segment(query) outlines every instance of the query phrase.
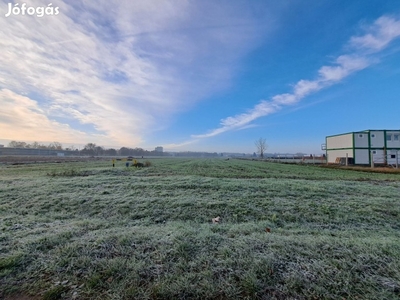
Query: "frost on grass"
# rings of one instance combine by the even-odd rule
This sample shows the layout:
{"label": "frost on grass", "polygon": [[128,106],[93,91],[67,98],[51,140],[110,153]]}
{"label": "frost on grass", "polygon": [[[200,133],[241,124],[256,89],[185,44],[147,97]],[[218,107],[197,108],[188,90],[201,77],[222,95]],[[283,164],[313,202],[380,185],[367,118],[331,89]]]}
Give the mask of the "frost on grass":
{"label": "frost on grass", "polygon": [[[153,159],[147,168],[111,167],[108,162],[72,163],[61,167],[48,164],[1,167],[0,173],[0,297],[25,294],[43,298],[102,299],[106,298],[133,299],[155,298],[164,299],[269,299],[310,299],[314,298],[335,299],[395,299],[399,297],[400,269],[399,226],[398,217],[400,213],[399,193],[400,181],[397,174],[379,174],[308,166],[284,165],[253,161],[206,159]],[[221,217],[218,226],[209,221],[217,216]]]}

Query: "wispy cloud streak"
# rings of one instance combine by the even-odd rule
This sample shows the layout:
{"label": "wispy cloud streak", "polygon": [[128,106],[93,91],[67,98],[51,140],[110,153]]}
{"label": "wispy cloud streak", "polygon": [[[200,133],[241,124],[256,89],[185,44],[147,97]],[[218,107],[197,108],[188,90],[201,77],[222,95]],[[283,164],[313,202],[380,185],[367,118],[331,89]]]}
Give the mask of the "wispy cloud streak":
{"label": "wispy cloud streak", "polygon": [[269,100],[262,100],[255,106],[244,113],[222,119],[219,127],[204,134],[192,135],[192,138],[206,138],[216,136],[228,131],[241,129],[257,119],[277,112],[286,106],[294,105],[307,96],[341,81],[350,75],[366,68],[372,64],[371,55],[380,51],[387,47],[392,41],[400,36],[400,20],[387,16],[382,16],[373,23],[370,27],[366,28],[366,33],[361,36],[355,36],[350,38],[349,44],[352,50],[347,54],[337,57],[332,65],[323,66],[319,69],[317,78],[313,80],[300,80],[295,84],[291,93],[278,94],[274,96]]}

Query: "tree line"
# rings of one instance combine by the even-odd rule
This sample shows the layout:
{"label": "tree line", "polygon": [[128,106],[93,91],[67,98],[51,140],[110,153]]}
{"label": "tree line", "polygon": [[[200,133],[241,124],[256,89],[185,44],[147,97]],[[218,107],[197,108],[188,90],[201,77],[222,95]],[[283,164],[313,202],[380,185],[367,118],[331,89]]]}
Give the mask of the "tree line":
{"label": "tree line", "polygon": [[108,148],[106,149],[105,147],[96,145],[95,143],[87,143],[82,149],[78,149],[73,146],[67,147],[64,148],[60,142],[54,142],[47,145],[34,142],[30,144],[25,142],[17,141],[11,141],[8,145],[8,147],[15,148],[45,149],[52,150],[57,150],[74,151],[78,155],[103,156],[114,156],[118,155],[125,156],[155,156],[166,155],[162,152],[151,151],[145,150],[141,148],[137,148],[121,147],[120,149]]}
{"label": "tree line", "polygon": [[11,141],[8,145],[8,147],[15,148],[23,148],[42,149],[59,150],[63,150],[62,145],[62,144],[58,142],[54,142],[47,145],[38,143],[36,141],[31,144],[25,142],[19,141]]}

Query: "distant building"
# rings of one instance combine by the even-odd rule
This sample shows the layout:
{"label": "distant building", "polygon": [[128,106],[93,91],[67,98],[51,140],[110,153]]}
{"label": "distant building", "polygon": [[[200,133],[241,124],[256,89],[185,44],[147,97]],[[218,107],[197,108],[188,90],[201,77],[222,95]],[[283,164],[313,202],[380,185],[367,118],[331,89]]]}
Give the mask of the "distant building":
{"label": "distant building", "polygon": [[0,148],[4,148],[4,145],[0,144]]}
{"label": "distant building", "polygon": [[339,163],[345,161],[346,156],[348,159],[348,163],[353,164],[370,165],[372,160],[376,164],[395,164],[400,161],[399,154],[400,156],[400,130],[367,130],[363,131],[353,132],[329,136],[326,137],[326,144],[322,146],[324,151],[326,149],[327,163]]}
{"label": "distant building", "polygon": [[155,148],[155,152],[159,152],[162,153],[163,151],[163,147],[159,146]]}

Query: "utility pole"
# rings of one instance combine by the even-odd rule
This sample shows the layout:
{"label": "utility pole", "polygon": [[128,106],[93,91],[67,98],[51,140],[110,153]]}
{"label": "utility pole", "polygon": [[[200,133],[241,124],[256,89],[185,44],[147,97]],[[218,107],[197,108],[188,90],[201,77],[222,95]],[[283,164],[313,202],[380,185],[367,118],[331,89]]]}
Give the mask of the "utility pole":
{"label": "utility pole", "polygon": [[387,158],[387,150],[385,146],[384,148],[384,165],[387,166],[387,161],[388,163]]}
{"label": "utility pole", "polygon": [[373,152],[372,149],[370,153],[371,163],[371,168],[374,168],[374,159]]}

